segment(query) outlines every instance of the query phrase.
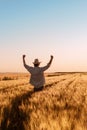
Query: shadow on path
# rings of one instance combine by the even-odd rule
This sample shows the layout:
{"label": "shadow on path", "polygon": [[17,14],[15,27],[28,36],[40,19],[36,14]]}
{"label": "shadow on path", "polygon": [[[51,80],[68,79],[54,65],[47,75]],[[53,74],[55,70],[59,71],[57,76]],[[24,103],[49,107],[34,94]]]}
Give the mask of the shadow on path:
{"label": "shadow on path", "polygon": [[[3,111],[3,118],[1,122],[0,130],[25,130],[24,123],[25,122],[28,120],[29,122],[32,110],[31,112],[30,110],[28,115],[27,116],[26,112],[24,112],[21,108],[20,110],[20,105],[21,107],[22,103],[25,103],[25,105],[28,100],[28,105],[31,103],[29,99],[31,99],[32,94],[34,93],[33,91],[34,90],[30,91],[21,95],[15,97],[11,102],[10,106],[5,107]],[[57,82],[51,83],[46,85],[44,90],[48,88],[49,87],[51,87],[55,84],[59,83],[59,81],[55,81]],[[65,80],[66,79],[62,79],[61,81]],[[35,92],[35,94],[36,93],[38,92]]]}
{"label": "shadow on path", "polygon": [[25,102],[25,99],[26,101],[27,99],[29,104],[29,100],[28,99],[32,97],[31,96],[33,93],[33,91],[29,91],[31,92],[28,92],[22,95],[18,96],[14,99],[11,101],[11,106],[6,106],[8,107],[4,108],[3,119],[1,123],[1,125],[0,130],[25,130],[24,125],[24,121],[26,121],[27,119],[28,118],[28,120],[29,120],[29,117],[28,117],[27,117],[27,116],[25,112],[21,109],[20,108],[19,106],[23,103],[21,102]]}
{"label": "shadow on path", "polygon": [[[27,113],[25,112],[21,109],[20,110],[20,105],[21,107],[22,103],[25,103],[28,99],[28,104],[30,104],[29,100],[34,92],[33,91],[29,91],[29,92],[23,94],[15,97],[11,102],[10,106],[5,107],[3,111],[3,118],[1,122],[0,130],[25,130],[24,123],[27,119],[30,120],[30,117],[29,117],[31,114],[31,110],[29,115],[25,114]],[[46,84],[45,89],[48,87],[51,87],[53,84],[53,83],[47,85]],[[54,85],[55,84],[59,82],[55,82]],[[35,93],[37,93],[36,91]]]}

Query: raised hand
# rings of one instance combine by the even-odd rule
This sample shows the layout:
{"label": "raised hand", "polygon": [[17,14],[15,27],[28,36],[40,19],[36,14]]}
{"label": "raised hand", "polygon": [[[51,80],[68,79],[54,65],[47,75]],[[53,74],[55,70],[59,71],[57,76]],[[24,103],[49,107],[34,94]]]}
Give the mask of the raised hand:
{"label": "raised hand", "polygon": [[53,59],[53,56],[51,54],[51,59]]}
{"label": "raised hand", "polygon": [[27,57],[25,56],[27,55],[23,55],[23,58]]}

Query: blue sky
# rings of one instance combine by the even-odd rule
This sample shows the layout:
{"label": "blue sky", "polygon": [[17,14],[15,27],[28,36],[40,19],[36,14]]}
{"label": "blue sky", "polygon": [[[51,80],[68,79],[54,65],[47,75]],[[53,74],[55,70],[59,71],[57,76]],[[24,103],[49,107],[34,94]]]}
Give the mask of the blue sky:
{"label": "blue sky", "polygon": [[26,71],[23,66],[22,61],[22,54],[26,54],[26,60],[27,64],[31,65],[35,58],[40,58],[38,59],[42,62],[40,66],[46,65],[50,58],[51,53],[54,57],[54,60],[52,65],[48,71],[87,71],[87,17],[87,1],[85,0],[31,0],[0,0],[0,61],[1,59],[0,68],[0,72],[22,72]]}

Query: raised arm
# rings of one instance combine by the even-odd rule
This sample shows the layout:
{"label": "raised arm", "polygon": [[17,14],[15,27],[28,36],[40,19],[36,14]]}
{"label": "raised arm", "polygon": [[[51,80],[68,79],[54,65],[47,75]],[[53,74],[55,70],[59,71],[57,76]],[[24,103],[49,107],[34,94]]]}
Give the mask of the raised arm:
{"label": "raised arm", "polygon": [[53,58],[52,54],[50,60],[48,63],[49,67],[51,65]]}
{"label": "raised arm", "polygon": [[25,55],[22,56],[23,60],[23,64],[26,69],[31,73],[32,72],[32,68],[34,68],[26,64],[25,57],[27,56]]}
{"label": "raised arm", "polygon": [[42,67],[41,66],[42,71],[43,71],[47,70],[50,66],[53,60],[53,56],[51,54],[50,59],[50,60],[46,66]]}
{"label": "raised arm", "polygon": [[23,55],[23,63],[24,67],[26,64],[25,59],[26,55]]}

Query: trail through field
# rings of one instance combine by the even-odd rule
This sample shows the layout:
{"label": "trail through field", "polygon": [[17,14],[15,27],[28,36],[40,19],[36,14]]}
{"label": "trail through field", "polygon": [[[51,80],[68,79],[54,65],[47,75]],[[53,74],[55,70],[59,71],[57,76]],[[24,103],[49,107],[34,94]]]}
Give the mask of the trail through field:
{"label": "trail through field", "polygon": [[[57,76],[46,77],[46,82],[45,89],[42,91],[33,93],[33,87],[28,84],[27,80],[23,81],[19,85],[15,83],[13,87],[9,85],[8,87],[4,85],[3,88],[1,85],[0,90],[0,94],[2,101],[0,109],[0,118],[1,116],[0,123],[0,130],[50,130],[87,130],[87,80],[87,75],[78,73],[73,73],[75,74],[69,74]],[[5,97],[6,95],[6,98],[2,98]],[[12,94],[13,96],[10,95]]]}

